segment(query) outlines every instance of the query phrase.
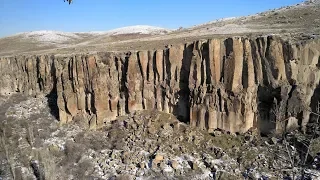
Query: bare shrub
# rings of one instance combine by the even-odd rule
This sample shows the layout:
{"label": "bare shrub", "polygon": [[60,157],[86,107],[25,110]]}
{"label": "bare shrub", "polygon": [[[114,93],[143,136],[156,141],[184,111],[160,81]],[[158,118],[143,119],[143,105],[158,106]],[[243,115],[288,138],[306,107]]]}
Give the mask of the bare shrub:
{"label": "bare shrub", "polygon": [[76,163],[80,160],[82,156],[86,151],[86,147],[84,145],[80,144],[74,142],[69,140],[69,141],[66,142],[65,147],[65,152],[67,163]]}
{"label": "bare shrub", "polygon": [[89,160],[85,160],[81,162],[79,162],[76,172],[76,179],[91,179],[93,178],[89,176],[93,173],[94,169],[94,167]]}
{"label": "bare shrub", "polygon": [[13,178],[14,180],[16,176],[15,175],[15,165],[14,160],[12,156],[10,156],[7,143],[6,142],[6,138],[5,129],[1,129],[2,133],[0,135],[1,146],[4,150],[6,159],[8,164],[10,168],[10,169],[11,174]]}
{"label": "bare shrub", "polygon": [[27,137],[26,138],[30,146],[33,147],[34,145],[34,141],[35,137],[34,139],[33,127],[29,125],[27,125]]}
{"label": "bare shrub", "polygon": [[44,179],[49,180],[55,180],[56,178],[56,166],[54,158],[50,153],[48,149],[42,149],[39,151],[39,155],[40,167],[44,177]]}

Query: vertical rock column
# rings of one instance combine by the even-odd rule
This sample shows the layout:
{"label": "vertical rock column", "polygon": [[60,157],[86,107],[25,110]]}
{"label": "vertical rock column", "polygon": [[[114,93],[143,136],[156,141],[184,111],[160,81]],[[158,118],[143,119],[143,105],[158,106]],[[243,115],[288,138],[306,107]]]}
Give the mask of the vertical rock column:
{"label": "vertical rock column", "polygon": [[142,73],[140,68],[138,59],[137,55],[139,55],[137,53],[133,53],[129,58],[128,63],[127,82],[127,87],[129,96],[128,97],[128,109],[130,113],[135,111],[137,110],[141,110],[143,109],[142,98],[142,94],[143,82]]}
{"label": "vertical rock column", "polygon": [[178,109],[178,104],[180,87],[180,77],[181,73],[182,63],[184,56],[184,45],[180,44],[181,45],[176,45],[171,47],[169,50],[169,55],[168,60],[166,63],[167,76],[166,83],[167,81],[166,88],[166,96],[167,100],[164,100],[169,103],[168,104],[168,108],[167,112],[170,113],[178,115],[179,114]]}
{"label": "vertical rock column", "polygon": [[205,101],[206,105],[208,108],[208,131],[211,132],[216,129],[218,128],[218,122],[220,118],[220,108],[218,92],[217,91],[220,84],[221,72],[222,53],[221,50],[221,40],[217,39],[213,39],[208,41],[208,46],[210,74],[210,80],[212,88],[211,93],[212,94],[207,96]]}
{"label": "vertical rock column", "polygon": [[202,46],[202,42],[198,41],[194,43],[193,54],[191,61],[189,79],[189,88],[191,96],[190,113],[190,125],[194,127],[199,126],[203,126],[204,124],[205,123],[201,122],[205,120],[199,116],[202,116],[203,111],[202,109],[204,108],[202,103],[201,102],[203,94],[200,92],[203,90],[201,84],[202,86],[203,79],[202,72],[202,51],[201,53]]}

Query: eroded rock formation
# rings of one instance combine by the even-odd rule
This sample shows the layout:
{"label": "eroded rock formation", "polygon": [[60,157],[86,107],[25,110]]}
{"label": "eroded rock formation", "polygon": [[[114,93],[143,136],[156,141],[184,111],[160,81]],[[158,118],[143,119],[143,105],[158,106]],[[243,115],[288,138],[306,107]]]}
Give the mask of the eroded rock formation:
{"label": "eroded rock formation", "polygon": [[78,117],[83,117],[92,128],[102,127],[103,123],[132,112],[145,109],[155,109],[176,115],[181,121],[190,122],[190,126],[196,126],[202,129],[210,131],[221,129],[232,132],[244,132],[253,127],[259,127],[261,131],[282,130],[287,126],[297,123],[303,128],[312,118],[310,114],[319,98],[317,94],[320,75],[319,64],[320,40],[313,40],[302,43],[293,43],[287,42],[276,36],[270,36],[253,39],[237,37],[225,39],[212,39],[171,46],[164,50],[156,50],[120,53],[112,52],[103,52],[89,55],[51,56],[47,55],[31,56],[3,57],[0,61],[0,94],[8,94],[14,92],[19,92],[31,95],[42,94],[52,94],[57,95],[57,104],[61,123],[67,123]]}

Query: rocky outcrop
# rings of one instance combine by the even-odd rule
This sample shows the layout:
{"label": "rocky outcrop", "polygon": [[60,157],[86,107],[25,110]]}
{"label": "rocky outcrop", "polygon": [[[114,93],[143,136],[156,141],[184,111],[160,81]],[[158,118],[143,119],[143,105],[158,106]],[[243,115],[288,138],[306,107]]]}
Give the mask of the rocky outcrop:
{"label": "rocky outcrop", "polygon": [[316,40],[300,43],[290,43],[276,36],[270,36],[253,39],[237,37],[225,39],[212,39],[171,46],[164,50],[155,50],[123,53],[117,52],[104,52],[86,55],[54,56],[45,55],[33,56],[2,57],[0,61],[0,94],[8,94],[14,92],[19,92],[31,95],[42,94],[52,94],[57,96],[57,104],[61,123],[71,122],[76,117],[82,117],[93,128],[101,127],[104,123],[126,114],[139,110],[157,110],[173,114],[181,120],[201,129],[211,131],[215,129],[221,129],[232,132],[245,132],[253,127],[259,127],[260,131],[283,130],[295,119],[302,128],[313,118],[310,114],[319,99],[317,95],[320,75],[319,65],[320,41]]}

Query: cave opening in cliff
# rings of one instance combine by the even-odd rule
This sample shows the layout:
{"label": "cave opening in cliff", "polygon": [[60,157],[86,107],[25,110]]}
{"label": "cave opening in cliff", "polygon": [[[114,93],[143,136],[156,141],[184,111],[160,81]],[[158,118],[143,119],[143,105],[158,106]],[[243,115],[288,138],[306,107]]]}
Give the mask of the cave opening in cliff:
{"label": "cave opening in cliff", "polygon": [[316,115],[320,113],[320,85],[318,85],[314,91],[314,93],[312,97],[311,98],[311,103],[310,108],[311,106],[311,111],[315,113],[311,113],[310,116],[309,123],[313,124],[315,123],[319,123],[320,119],[319,115]]}
{"label": "cave opening in cliff", "polygon": [[57,119],[59,119],[59,113],[57,101],[58,96],[56,91],[53,90],[46,96],[48,105],[50,110],[51,115],[52,115]]}
{"label": "cave opening in cliff", "polygon": [[185,123],[189,123],[190,121],[190,98],[189,79],[191,62],[193,49],[195,44],[191,43],[193,44],[186,44],[183,51],[183,56],[180,73],[177,80],[179,81],[179,87],[180,91],[178,91],[178,102],[173,111],[173,115],[177,117],[178,120]]}
{"label": "cave opening in cliff", "polygon": [[[57,102],[58,96],[57,91],[57,87],[56,70],[55,65],[53,60],[54,58],[53,56],[49,57],[52,59],[51,64],[52,67],[50,71],[50,75],[53,81],[51,82],[53,83],[52,86],[51,91],[46,95],[47,101],[50,111],[51,115],[52,115],[57,119],[59,119],[59,111]],[[43,90],[44,84],[43,86],[43,81],[39,81],[43,79],[38,78],[38,83],[41,90]],[[37,71],[39,71],[39,64],[37,67]],[[39,63],[39,59],[37,59],[37,63]]]}
{"label": "cave opening in cliff", "polygon": [[[129,58],[131,54],[132,53],[127,53],[125,57],[121,57],[120,60],[122,62],[123,65],[120,67],[122,72],[121,77],[122,81],[119,82],[121,82],[120,87],[121,97],[123,99],[125,99],[125,112],[128,113],[129,113],[128,101],[129,97],[128,88],[125,82],[127,82],[127,76],[126,72],[128,71],[128,64]],[[119,59],[116,58],[116,60],[119,60]]]}
{"label": "cave opening in cliff", "polygon": [[281,88],[277,88],[275,89],[268,87],[263,86],[259,86],[258,89],[258,93],[257,93],[259,101],[258,104],[258,111],[259,115],[258,126],[260,130],[262,135],[270,134],[276,127],[276,120],[277,112],[275,112],[277,109],[278,104],[281,100]]}

